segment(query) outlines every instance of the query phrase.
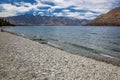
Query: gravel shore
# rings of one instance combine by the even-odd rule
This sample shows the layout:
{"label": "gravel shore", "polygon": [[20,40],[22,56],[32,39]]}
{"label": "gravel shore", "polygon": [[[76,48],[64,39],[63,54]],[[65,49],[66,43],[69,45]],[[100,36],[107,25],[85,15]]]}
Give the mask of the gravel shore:
{"label": "gravel shore", "polygon": [[0,32],[0,80],[120,80],[120,67],[115,66],[111,64],[109,64],[102,62],[97,61],[93,59],[88,58],[77,55],[72,54],[68,52],[62,50],[49,46],[46,44],[41,44],[37,42],[26,39],[22,37],[17,36],[4,32]]}

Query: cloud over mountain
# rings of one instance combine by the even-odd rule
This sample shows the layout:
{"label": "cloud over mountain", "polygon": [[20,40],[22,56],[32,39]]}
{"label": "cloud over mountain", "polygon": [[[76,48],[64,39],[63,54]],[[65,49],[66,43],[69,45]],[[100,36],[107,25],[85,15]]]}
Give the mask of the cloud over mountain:
{"label": "cloud over mountain", "polygon": [[0,17],[14,16],[24,14],[28,13],[27,14],[41,15],[44,16],[42,15],[51,16],[61,16],[68,17],[83,18],[90,19],[94,18],[99,15],[103,13],[105,13],[117,6],[120,6],[120,1],[118,0],[26,0],[28,1],[24,0],[5,0],[3,1],[4,0],[0,1]]}

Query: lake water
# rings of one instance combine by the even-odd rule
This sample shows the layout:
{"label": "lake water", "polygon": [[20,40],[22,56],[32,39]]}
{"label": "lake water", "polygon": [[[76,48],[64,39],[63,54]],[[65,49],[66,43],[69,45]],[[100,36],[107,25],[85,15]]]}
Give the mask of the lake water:
{"label": "lake water", "polygon": [[92,26],[94,27],[88,26],[16,26],[18,27],[6,28],[5,30],[12,32],[16,34],[21,35],[28,38],[33,39],[37,41],[45,40],[48,44],[56,46],[67,51],[70,51],[72,53],[76,53],[85,56],[91,57],[95,57],[100,59],[102,58],[110,60],[120,60],[120,27],[100,27]]}

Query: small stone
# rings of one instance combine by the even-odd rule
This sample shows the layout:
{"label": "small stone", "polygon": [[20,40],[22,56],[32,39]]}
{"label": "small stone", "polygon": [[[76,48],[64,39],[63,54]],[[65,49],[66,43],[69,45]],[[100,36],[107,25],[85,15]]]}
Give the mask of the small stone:
{"label": "small stone", "polygon": [[84,65],[81,66],[84,67]]}

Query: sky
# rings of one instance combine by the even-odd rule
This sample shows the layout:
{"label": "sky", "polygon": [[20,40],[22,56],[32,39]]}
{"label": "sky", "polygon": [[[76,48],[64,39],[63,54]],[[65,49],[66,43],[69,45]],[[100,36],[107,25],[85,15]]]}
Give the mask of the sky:
{"label": "sky", "polygon": [[81,19],[93,19],[97,17],[98,15],[103,14],[107,12],[116,7],[120,6],[120,0],[0,0],[0,17],[3,17],[14,16],[28,14],[38,15],[45,16],[54,16],[71,17]]}

